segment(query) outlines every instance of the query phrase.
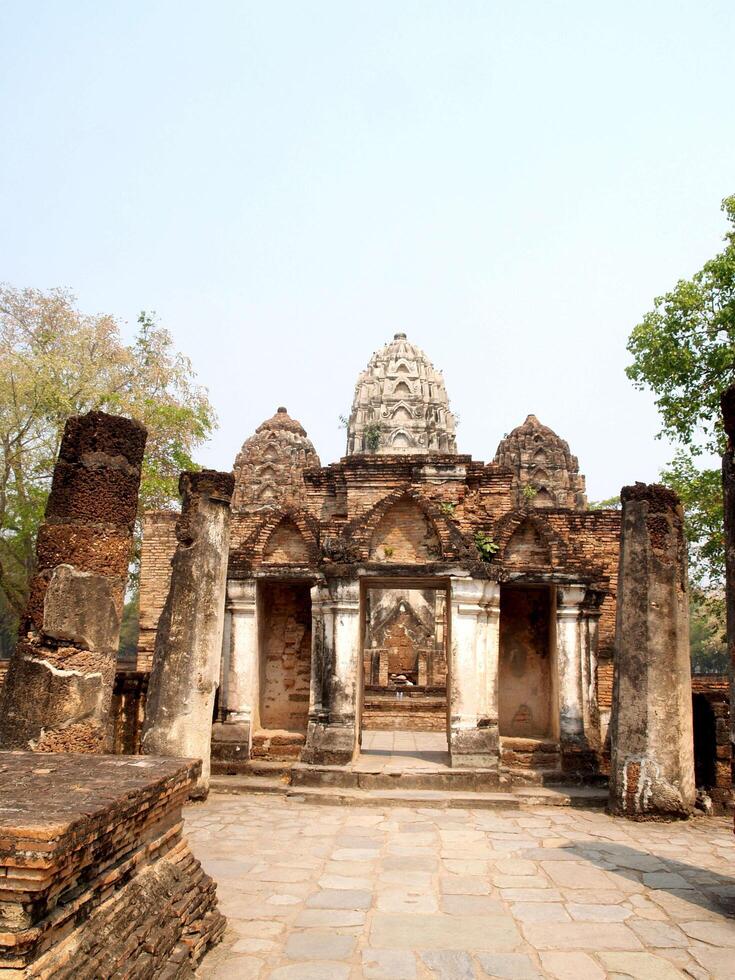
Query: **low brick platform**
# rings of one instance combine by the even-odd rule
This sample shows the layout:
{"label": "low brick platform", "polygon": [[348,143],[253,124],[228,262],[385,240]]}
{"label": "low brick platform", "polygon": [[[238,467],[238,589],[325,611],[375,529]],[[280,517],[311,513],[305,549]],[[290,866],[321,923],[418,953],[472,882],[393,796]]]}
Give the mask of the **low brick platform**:
{"label": "low brick platform", "polygon": [[108,978],[189,978],[206,950],[221,938],[226,923],[216,906],[216,884],[201,868],[182,835],[182,807],[199,772],[199,761],[139,757],[1,752],[0,757],[0,977],[67,978],[97,980]]}

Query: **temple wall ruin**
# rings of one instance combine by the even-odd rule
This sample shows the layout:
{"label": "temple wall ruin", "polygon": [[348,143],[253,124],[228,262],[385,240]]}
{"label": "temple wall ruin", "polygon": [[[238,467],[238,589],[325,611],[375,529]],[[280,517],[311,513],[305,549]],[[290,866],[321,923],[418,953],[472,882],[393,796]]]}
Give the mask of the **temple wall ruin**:
{"label": "temple wall ruin", "polygon": [[168,594],[171,577],[171,563],[176,547],[176,522],[180,516],[178,511],[160,510],[147,512],[144,517],[141,556],[140,579],[146,585],[140,589],[139,624],[139,636],[136,667],[140,671],[150,671],[152,664],[156,632],[160,616]]}

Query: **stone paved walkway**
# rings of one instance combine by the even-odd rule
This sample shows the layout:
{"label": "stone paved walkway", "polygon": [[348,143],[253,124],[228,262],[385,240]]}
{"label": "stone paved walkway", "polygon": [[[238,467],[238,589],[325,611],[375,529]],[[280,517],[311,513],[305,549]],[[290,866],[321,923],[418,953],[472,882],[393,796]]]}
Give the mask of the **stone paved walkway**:
{"label": "stone paved walkway", "polygon": [[208,802],[186,809],[187,832],[195,852],[218,882],[221,906],[230,921],[224,942],[205,958],[198,975],[209,980],[358,980],[480,980],[485,977],[590,980],[601,978],[735,978],[735,842],[729,820],[700,818],[688,824],[636,824],[610,818],[601,812],[548,808],[531,812],[314,806],[277,797],[211,795]]}
{"label": "stone paved walkway", "polygon": [[367,731],[362,732],[362,746],[360,754],[351,767],[355,771],[375,771],[379,769],[383,771],[436,771],[449,769],[449,756],[446,735],[442,733],[402,731]]}

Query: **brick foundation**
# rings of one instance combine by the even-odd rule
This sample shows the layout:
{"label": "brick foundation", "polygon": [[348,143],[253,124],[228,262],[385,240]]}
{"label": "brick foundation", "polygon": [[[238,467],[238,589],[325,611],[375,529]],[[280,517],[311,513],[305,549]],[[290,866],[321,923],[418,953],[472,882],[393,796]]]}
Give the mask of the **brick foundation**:
{"label": "brick foundation", "polygon": [[220,939],[226,922],[216,907],[215,883],[202,870],[182,834],[182,806],[199,771],[199,762],[151,758],[57,754],[42,760],[34,753],[0,753],[0,946],[0,976],[86,980],[106,980],[113,977],[188,978],[207,949]]}

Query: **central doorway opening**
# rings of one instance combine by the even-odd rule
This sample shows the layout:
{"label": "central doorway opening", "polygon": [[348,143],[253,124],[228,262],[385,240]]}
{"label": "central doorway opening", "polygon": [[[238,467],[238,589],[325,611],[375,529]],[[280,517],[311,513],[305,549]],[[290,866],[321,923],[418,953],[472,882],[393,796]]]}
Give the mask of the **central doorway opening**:
{"label": "central doorway opening", "polygon": [[546,740],[557,738],[556,713],[553,709],[556,700],[554,660],[555,648],[552,609],[555,596],[553,590],[547,586],[502,585],[501,589],[499,685],[499,729],[501,737]]}
{"label": "central doorway opening", "polygon": [[368,584],[363,594],[362,690],[361,709],[361,758],[370,764],[382,763],[391,767],[428,769],[448,766],[447,721],[449,605],[447,587],[435,585],[404,584],[399,581],[377,585]]}
{"label": "central doorway opening", "polygon": [[298,760],[305,742],[308,720],[311,661],[311,606],[310,583],[297,581],[266,581],[259,582],[258,591],[259,649],[258,694],[252,750],[253,758],[274,761]]}

